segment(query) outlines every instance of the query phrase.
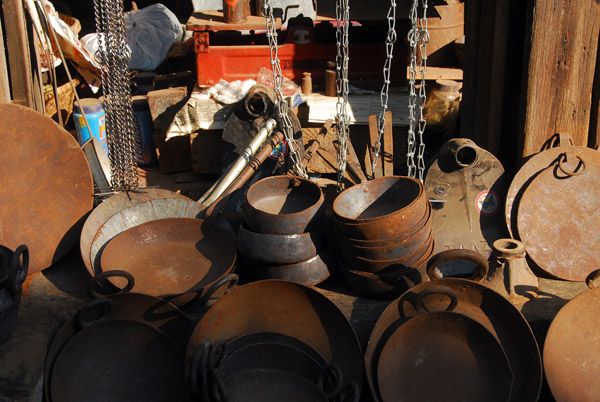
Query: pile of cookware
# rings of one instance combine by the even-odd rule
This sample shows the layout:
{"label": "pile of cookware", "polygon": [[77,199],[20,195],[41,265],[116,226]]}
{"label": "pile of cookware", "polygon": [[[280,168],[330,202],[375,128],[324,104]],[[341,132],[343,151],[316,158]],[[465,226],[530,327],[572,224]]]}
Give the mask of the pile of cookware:
{"label": "pile of cookware", "polygon": [[327,279],[330,275],[328,259],[331,251],[327,239],[320,229],[325,211],[323,194],[318,185],[310,180],[293,176],[273,176],[261,180],[252,185],[248,190],[243,208],[244,225],[239,228],[237,238],[238,251],[250,262],[246,266],[258,279],[284,279],[307,285],[315,285]]}
{"label": "pile of cookware", "polygon": [[373,328],[365,355],[366,375],[374,400],[378,402],[401,401],[504,401],[536,401],[540,393],[542,372],[539,350],[531,329],[522,314],[503,296],[471,279],[445,277],[439,280],[434,273],[443,262],[460,259],[479,264],[478,271],[473,274],[473,279],[479,280],[486,275],[487,261],[476,252],[465,250],[449,250],[432,257],[427,268],[431,280],[417,285],[404,293],[386,308]]}
{"label": "pile of cookware", "polygon": [[423,275],[422,265],[431,255],[434,245],[431,222],[431,207],[426,197],[422,183],[414,178],[399,176],[380,177],[348,188],[335,199],[333,207],[335,227],[338,243],[337,260],[343,275],[351,287],[360,294],[367,297],[392,299],[414,285],[421,282]]}
{"label": "pile of cookware", "polygon": [[192,399],[214,402],[228,401],[235,402],[293,401],[304,402],[340,400],[358,400],[363,371],[362,354],[353,328],[339,309],[327,298],[312,288],[288,281],[274,280],[262,280],[235,288],[220,298],[200,320],[193,333],[186,352],[186,370]]}
{"label": "pile of cookware", "polygon": [[8,338],[16,325],[20,303],[22,290],[22,285],[28,273],[29,261],[29,252],[27,246],[21,244],[14,252],[6,247],[0,245],[0,344]]}
{"label": "pile of cookware", "polygon": [[[82,401],[132,401],[136,400],[153,401],[189,401],[184,374],[184,353],[194,326],[188,318],[174,305],[162,299],[139,293],[121,293],[96,299],[83,307],[76,315],[64,324],[54,338],[47,355],[44,371],[44,388],[45,400],[49,402]],[[134,287],[132,282],[127,288]]]}

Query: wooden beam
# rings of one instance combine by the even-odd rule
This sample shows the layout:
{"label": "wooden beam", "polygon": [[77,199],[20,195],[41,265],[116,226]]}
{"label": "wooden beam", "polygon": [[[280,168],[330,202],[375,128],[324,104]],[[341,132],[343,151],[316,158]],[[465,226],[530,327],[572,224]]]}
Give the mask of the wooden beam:
{"label": "wooden beam", "polygon": [[539,151],[543,143],[553,134],[559,132],[568,132],[577,146],[587,146],[592,98],[592,92],[600,26],[600,3],[596,0],[533,0],[529,41],[530,47],[529,58],[526,62],[523,83],[524,96],[522,106],[523,128],[519,144],[520,156],[525,158]]}
{"label": "wooden beam", "polygon": [[[434,80],[445,79],[463,81],[463,69],[458,68],[444,67],[427,66],[425,74],[425,80]],[[409,79],[409,67],[407,67],[407,79]],[[418,74],[418,78],[420,78],[420,74]]]}
{"label": "wooden beam", "polygon": [[[4,40],[0,40],[0,103],[10,103],[11,99],[9,79],[8,72],[6,56],[6,51],[4,45]],[[2,25],[2,21],[0,21],[0,38],[4,39],[4,35]]]}

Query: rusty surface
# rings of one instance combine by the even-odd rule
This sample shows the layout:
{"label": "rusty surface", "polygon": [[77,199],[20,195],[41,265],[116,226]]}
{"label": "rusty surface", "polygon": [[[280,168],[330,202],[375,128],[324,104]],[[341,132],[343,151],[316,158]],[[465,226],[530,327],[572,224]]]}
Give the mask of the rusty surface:
{"label": "rusty surface", "polygon": [[423,313],[410,319],[395,330],[383,347],[377,366],[378,387],[383,401],[431,402],[446,401],[485,401],[504,402],[508,401],[513,381],[513,377],[505,353],[492,334],[483,326],[471,318],[451,311]]}
{"label": "rusty surface", "polygon": [[93,241],[101,227],[112,217],[116,217],[121,216],[122,212],[140,203],[156,199],[176,199],[189,200],[189,198],[170,191],[156,188],[147,188],[143,189],[136,189],[135,191],[120,193],[116,194],[105,200],[92,211],[87,218],[83,226],[80,239],[80,248],[83,261],[89,272],[93,275],[92,264],[93,260],[90,254]]}
{"label": "rusty surface", "polygon": [[305,286],[286,281],[274,280],[266,280],[251,283],[235,288],[218,300],[200,320],[194,331],[186,353],[186,369],[189,373],[191,359],[204,340],[228,339],[257,332],[276,332],[296,338],[313,348],[327,361],[339,365],[342,370],[345,384],[351,381],[361,384],[363,372],[362,353],[354,330],[340,310],[328,299],[315,290]]}
{"label": "rusty surface", "polygon": [[[597,226],[600,221],[600,210],[597,206],[597,199],[600,192],[600,166],[586,160],[581,156],[570,156],[570,162],[549,167],[538,174],[525,190],[519,203],[517,221],[519,234],[526,248],[527,253],[540,269],[557,278],[575,281],[583,281],[589,274],[600,266],[600,231]],[[585,165],[577,163],[581,160],[585,161]],[[575,168],[577,173],[573,175]]]}
{"label": "rusty surface", "polygon": [[0,154],[2,162],[0,166],[0,204],[3,212],[0,218],[0,237],[2,244],[13,250],[21,244],[27,244],[31,253],[29,273],[32,274],[48,267],[67,253],[77,242],[86,216],[92,208],[94,191],[92,176],[86,159],[76,140],[65,130],[61,128],[51,119],[25,107],[3,103],[0,107]]}
{"label": "rusty surface", "polygon": [[543,353],[544,370],[551,392],[557,402],[575,401],[586,402],[596,401],[600,392],[600,384],[597,377],[600,371],[600,288],[593,288],[569,301],[558,313],[553,320],[546,336]]}
{"label": "rusty surface", "polygon": [[260,233],[283,234],[297,234],[313,230],[320,225],[325,211],[323,193],[317,184],[307,179],[289,176],[272,176],[261,180],[252,185],[248,191],[243,209],[244,220],[249,229]]}
{"label": "rusty surface", "polygon": [[237,244],[240,254],[249,259],[269,264],[292,264],[308,260],[314,257],[322,247],[322,233],[318,230],[314,230],[309,232],[290,235],[267,234],[254,232],[247,229],[243,225],[238,229],[237,240]]}
{"label": "rusty surface", "polygon": [[434,238],[430,236],[416,251],[409,255],[397,259],[385,260],[370,259],[362,257],[346,252],[342,251],[341,255],[345,265],[351,269],[359,271],[363,271],[373,273],[382,273],[386,270],[393,270],[393,267],[397,265],[406,265],[411,266],[417,263],[425,256],[430,256],[435,246]]}
{"label": "rusty surface", "polygon": [[529,325],[519,310],[501,295],[483,285],[469,280],[456,278],[444,278],[439,280],[423,282],[406,291],[402,296],[392,302],[379,317],[372,331],[365,354],[366,376],[373,396],[376,402],[381,401],[377,384],[376,369],[382,348],[387,340],[398,327],[409,318],[426,312],[443,311],[454,311],[470,318],[483,325],[499,342],[505,353],[514,376],[514,381],[510,402],[536,401],[540,393],[542,377],[541,359],[537,343]]}
{"label": "rusty surface", "polygon": [[336,262],[334,256],[334,244],[326,238],[323,238],[322,242],[324,246],[320,248],[318,253],[311,258],[293,264],[277,265],[269,265],[265,264],[259,265],[255,265],[251,268],[257,277],[261,279],[282,279],[309,286],[314,286],[326,280],[336,268]]}
{"label": "rusty surface", "polygon": [[564,136],[559,139],[558,146],[544,150],[530,157],[525,164],[523,164],[513,178],[507,191],[505,210],[506,223],[511,236],[514,238],[520,239],[517,226],[517,211],[520,199],[527,187],[536,176],[547,167],[552,166],[558,162],[560,155],[568,150],[582,156],[585,160],[600,166],[600,152],[591,148],[583,147],[574,147],[569,144],[569,138]]}
{"label": "rusty surface", "polygon": [[[142,321],[153,326],[168,336],[175,344],[182,354],[186,347],[193,330],[193,325],[183,312],[170,303],[162,299],[147,295],[135,293],[122,293],[105,297],[112,302],[112,308],[103,316],[103,320],[133,320]],[[50,380],[55,362],[63,348],[78,331],[74,317],[64,324],[54,338],[47,354],[44,369],[44,376],[43,392],[47,402],[55,402],[50,397]],[[90,309],[88,313],[93,314],[95,309]],[[100,311],[102,306],[97,306]]]}
{"label": "rusty surface", "polygon": [[361,246],[350,243],[346,241],[344,236],[338,236],[338,245],[345,251],[356,256],[368,259],[379,260],[392,260],[409,257],[418,251],[425,244],[430,240],[432,230],[430,221],[428,221],[421,229],[411,236],[404,238],[399,236],[393,240],[389,240],[388,243],[382,246]]}
{"label": "rusty surface", "polygon": [[508,236],[502,211],[507,185],[503,167],[496,157],[470,140],[462,138],[450,140],[444,144],[426,174],[425,187],[427,197],[438,202],[432,202],[432,216],[433,234],[437,243],[436,252],[451,249],[471,249],[490,256],[493,241]]}
{"label": "rusty surface", "polygon": [[134,400],[155,401],[188,401],[183,373],[184,369],[184,356],[169,337],[154,327],[141,321],[129,320],[100,320],[80,330],[70,338],[60,352],[54,364],[50,381],[50,399],[55,402],[81,401],[82,397],[87,401],[130,401]]}
{"label": "rusty surface", "polygon": [[[235,242],[226,232],[215,225],[199,219],[181,218],[170,218],[150,221],[124,231],[109,242],[102,253],[101,260],[102,271],[123,270],[132,274],[135,279],[134,292],[143,293],[155,296],[163,296],[176,295],[198,291],[210,285],[233,270],[236,261],[237,253]],[[117,287],[119,282],[113,278],[108,279]]]}
{"label": "rusty surface", "polygon": [[307,168],[315,152],[321,147],[321,143],[331,128],[333,124],[333,119],[328,119],[320,130],[318,135],[313,141],[305,153],[303,160],[303,167]]}

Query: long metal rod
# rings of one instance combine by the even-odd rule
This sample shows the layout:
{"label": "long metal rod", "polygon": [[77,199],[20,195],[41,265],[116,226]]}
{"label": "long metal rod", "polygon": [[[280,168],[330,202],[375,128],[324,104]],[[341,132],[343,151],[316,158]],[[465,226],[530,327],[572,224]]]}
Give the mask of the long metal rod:
{"label": "long metal rod", "polygon": [[227,171],[213,186],[209,191],[202,196],[198,202],[206,206],[209,206],[221,196],[233,182],[246,166],[262,145],[278,124],[274,119],[270,118],[266,120],[265,125],[261,128],[257,134],[242,152]]}

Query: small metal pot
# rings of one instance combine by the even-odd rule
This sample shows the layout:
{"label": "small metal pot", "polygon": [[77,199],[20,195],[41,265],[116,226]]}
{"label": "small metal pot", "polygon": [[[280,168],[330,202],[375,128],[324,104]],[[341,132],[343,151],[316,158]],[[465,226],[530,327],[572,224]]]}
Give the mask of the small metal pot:
{"label": "small metal pot", "polygon": [[293,176],[272,176],[259,181],[250,187],[246,195],[246,201],[243,208],[243,217],[248,228],[256,232],[287,235],[303,233],[316,229],[320,224],[325,213],[323,193],[317,184],[307,179]]}

